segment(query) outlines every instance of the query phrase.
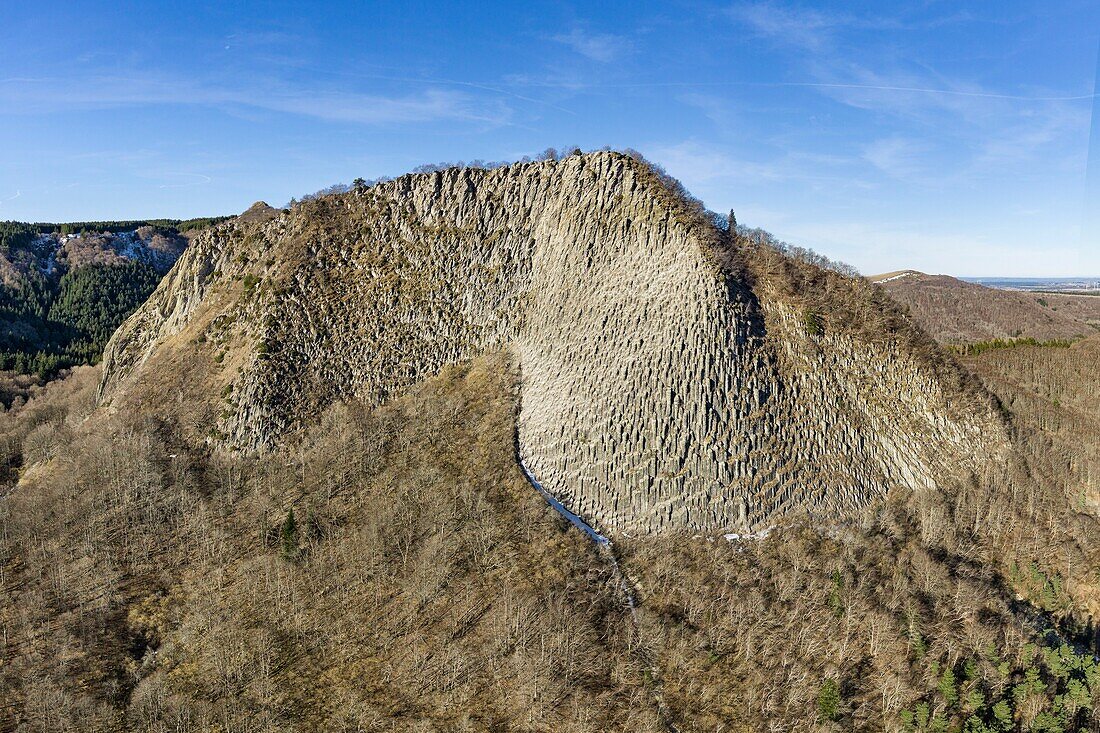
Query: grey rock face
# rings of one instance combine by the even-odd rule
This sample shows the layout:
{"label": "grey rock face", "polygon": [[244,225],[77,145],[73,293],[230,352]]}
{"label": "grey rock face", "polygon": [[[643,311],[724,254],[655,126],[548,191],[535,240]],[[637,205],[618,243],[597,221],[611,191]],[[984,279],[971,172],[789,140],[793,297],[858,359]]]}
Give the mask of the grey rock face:
{"label": "grey rock face", "polygon": [[[108,400],[157,348],[179,348],[172,339],[203,313],[241,369],[231,382],[232,406],[220,427],[228,443],[253,450],[270,446],[291,426],[337,399],[356,396],[379,401],[451,363],[495,349],[512,348],[520,372],[519,449],[528,467],[564,504],[599,527],[621,532],[755,530],[794,510],[834,519],[851,515],[893,486],[929,490],[942,477],[977,471],[1005,447],[1005,429],[991,411],[954,403],[959,395],[894,340],[866,341],[837,332],[809,333],[798,306],[719,269],[708,243],[715,236],[636,162],[617,154],[603,153],[487,171],[452,170],[398,179],[363,191],[322,199],[262,222],[221,226],[194,242],[148,303],[118,331],[107,350],[101,397]],[[244,295],[232,284],[246,275],[262,283]]]}

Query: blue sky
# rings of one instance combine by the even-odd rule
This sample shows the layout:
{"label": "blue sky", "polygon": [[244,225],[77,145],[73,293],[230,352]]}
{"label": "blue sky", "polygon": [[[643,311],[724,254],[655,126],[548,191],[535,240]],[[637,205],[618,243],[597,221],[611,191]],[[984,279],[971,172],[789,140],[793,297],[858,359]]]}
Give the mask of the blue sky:
{"label": "blue sky", "polygon": [[963,275],[1100,275],[1100,129],[1095,126],[1100,8],[1096,0],[1045,2],[786,3],[604,2],[598,4],[373,2],[0,2],[0,219],[65,220],[196,216],[238,212],[259,198],[276,204],[339,181],[399,174],[425,162],[513,159],[553,146],[636,148],[663,165],[714,210],[735,209],[740,221],[854,264],[867,274],[906,267]]}

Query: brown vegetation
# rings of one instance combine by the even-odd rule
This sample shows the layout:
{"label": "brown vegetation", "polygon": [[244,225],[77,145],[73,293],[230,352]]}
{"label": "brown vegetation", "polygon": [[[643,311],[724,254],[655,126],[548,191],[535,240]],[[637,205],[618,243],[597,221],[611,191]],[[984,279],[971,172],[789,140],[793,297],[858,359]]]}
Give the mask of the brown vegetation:
{"label": "brown vegetation", "polygon": [[1015,416],[1020,429],[1027,432],[1033,441],[1043,442],[1052,461],[1074,479],[1071,485],[1081,487],[1084,503],[1093,512],[1100,515],[1100,380],[1097,369],[1100,358],[1100,335],[1063,348],[1046,348],[1036,345],[1017,346],[1012,349],[989,351],[965,360]]}
{"label": "brown vegetation", "polygon": [[1016,338],[1031,338],[1043,341],[1057,339],[1073,339],[1092,334],[1100,327],[1100,297],[1049,293],[1029,293],[995,289],[941,275],[928,275],[913,271],[879,276],[880,286],[893,298],[907,307],[916,320],[941,343],[954,344]]}
{"label": "brown vegetation", "polygon": [[[513,460],[513,392],[504,359],[497,357],[440,376],[384,408],[336,407],[291,449],[263,461],[206,455],[183,443],[175,426],[126,414],[75,425],[92,404],[94,377],[83,370],[4,422],[10,464],[26,463],[19,485],[9,485],[0,506],[3,652],[0,668],[0,730],[506,730],[655,730],[658,716],[612,574],[584,538],[564,525],[524,481]],[[290,509],[296,518],[289,552],[285,526]]]}
{"label": "brown vegetation", "polygon": [[[513,462],[514,382],[502,355],[445,371],[382,408],[338,404],[280,451],[261,460],[208,453],[185,436],[166,411],[134,410],[92,415],[95,372],[84,368],[1,420],[10,478],[0,510],[0,564],[3,568],[0,730],[546,730],[898,730],[980,721],[990,729],[1007,708],[1011,730],[1052,719],[1053,697],[1073,693],[1071,716],[1086,725],[1095,700],[1072,648],[1044,652],[1026,606],[1014,605],[990,553],[997,550],[970,528],[994,522],[1056,566],[1061,556],[1050,545],[1031,547],[1014,510],[975,488],[956,497],[896,494],[856,526],[813,528],[795,521],[765,539],[736,542],[675,535],[621,540],[620,560],[641,601],[633,622],[611,567],[583,536],[558,519],[524,480]],[[1074,602],[1062,589],[1049,610],[1067,618]],[[1029,564],[1018,586],[1049,567]],[[1046,533],[1048,507],[1033,508]]]}
{"label": "brown vegetation", "polygon": [[[0,494],[0,731],[605,731],[1099,731],[1095,619],[1100,618],[1100,560],[1091,454],[1073,448],[1095,434],[1083,414],[1098,407],[1092,342],[1061,349],[999,348],[966,359],[995,396],[877,287],[787,256],[774,246],[721,232],[656,171],[638,170],[656,182],[661,208],[718,259],[708,276],[727,287],[750,320],[742,335],[798,383],[814,378],[832,338],[868,363],[865,392],[798,392],[833,411],[839,401],[877,399],[890,372],[911,366],[950,399],[919,411],[942,423],[954,412],[987,415],[1002,452],[923,481],[892,484],[888,494],[846,513],[786,514],[766,537],[727,539],[682,531],[615,537],[616,564],[551,511],[516,468],[517,383],[513,358],[495,350],[470,362],[409,374],[389,392],[294,413],[298,422],[263,456],[219,450],[218,416],[269,409],[264,399],[245,399],[233,384],[250,364],[275,359],[292,325],[262,322],[257,302],[276,298],[289,313],[311,299],[269,289],[280,269],[293,278],[318,262],[320,243],[344,258],[345,206],[373,199],[361,192],[297,205],[303,229],[276,254],[250,233],[204,265],[225,275],[213,284],[176,275],[172,292],[186,308],[130,359],[141,364],[106,409],[94,410],[95,371],[83,368],[0,416],[5,471]],[[358,357],[336,364],[318,339],[283,359],[288,369],[315,358],[320,385],[346,380]],[[412,297],[421,280],[392,273],[382,282],[395,296]],[[837,410],[828,438],[866,426]],[[319,293],[329,275],[363,281],[360,271],[345,267],[316,273]],[[783,471],[798,461],[774,446],[775,430],[763,431]],[[266,207],[256,206],[260,226],[282,226]],[[976,443],[949,429],[964,459]],[[914,393],[894,388],[879,407]],[[363,349],[363,331],[352,327],[346,337]],[[807,372],[780,362],[806,357]],[[411,228],[410,217],[392,217],[392,226]]]}
{"label": "brown vegetation", "polygon": [[47,381],[36,374],[22,374],[10,371],[0,371],[0,404],[4,409],[19,408],[40,391]]}

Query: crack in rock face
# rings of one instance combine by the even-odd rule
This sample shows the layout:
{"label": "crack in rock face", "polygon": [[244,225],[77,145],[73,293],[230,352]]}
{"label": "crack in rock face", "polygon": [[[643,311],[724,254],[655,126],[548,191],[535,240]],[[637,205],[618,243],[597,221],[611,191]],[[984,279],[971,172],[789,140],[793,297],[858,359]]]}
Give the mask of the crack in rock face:
{"label": "crack in rock face", "polygon": [[518,441],[521,457],[548,491],[599,529],[622,532],[759,530],[792,511],[830,518],[851,517],[895,486],[928,491],[945,477],[976,473],[1006,446],[1006,429],[989,407],[979,406],[895,338],[859,338],[839,328],[808,327],[803,303],[717,264],[723,236],[666,188],[642,163],[617,153],[597,153],[486,171],[457,169],[411,176],[216,228],[198,237],[147,303],[115,335],[105,354],[101,400],[129,388],[158,349],[216,348],[210,383],[224,386],[228,406],[218,423],[218,442],[260,451],[335,400],[355,397],[378,403],[446,366],[492,350],[511,348],[519,371]]}

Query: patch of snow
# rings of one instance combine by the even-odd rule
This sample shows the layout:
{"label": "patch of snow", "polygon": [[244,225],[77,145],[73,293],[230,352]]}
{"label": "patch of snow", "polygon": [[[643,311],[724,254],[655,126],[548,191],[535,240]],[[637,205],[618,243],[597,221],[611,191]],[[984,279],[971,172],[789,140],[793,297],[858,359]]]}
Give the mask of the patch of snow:
{"label": "patch of snow", "polygon": [[610,540],[599,533],[581,518],[569,510],[539,483],[521,458],[519,464],[526,478],[547,502],[555,510],[572,524],[583,532],[598,545],[605,546],[610,546]]}
{"label": "patch of snow", "polygon": [[914,275],[915,273],[907,271],[877,281],[878,284],[889,282],[897,280]]}
{"label": "patch of snow", "polygon": [[56,237],[51,234],[38,234],[32,242],[32,248],[37,258],[46,260],[41,266],[41,270],[44,275],[48,276],[52,275],[56,267],[56,258],[59,247],[59,243]]}
{"label": "patch of snow", "polygon": [[638,622],[635,592],[630,581],[622,571],[608,538],[600,534],[581,518],[566,508],[541,485],[528,468],[522,458],[517,455],[517,459],[521,469],[527,479],[546,501],[553,508],[573,525],[585,533],[597,546],[601,555],[607,563],[617,581],[633,625],[637,629]]}
{"label": "patch of snow", "polygon": [[766,539],[770,534],[774,527],[770,527],[755,533],[728,533],[723,535],[724,539],[731,543],[752,540],[757,540]]}
{"label": "patch of snow", "polygon": [[114,247],[119,254],[126,259],[135,260],[140,260],[145,258],[146,254],[144,243],[137,235],[136,231],[131,232],[120,232],[115,235]]}
{"label": "patch of snow", "polygon": [[162,269],[167,269],[173,264],[174,258],[168,253],[155,250],[149,246],[149,242],[145,240],[135,231],[121,232],[114,235],[111,244],[116,253],[124,259],[149,264]]}

